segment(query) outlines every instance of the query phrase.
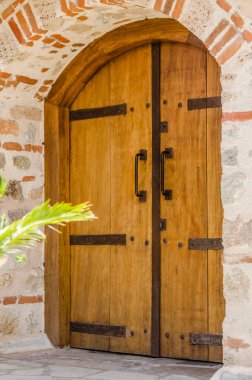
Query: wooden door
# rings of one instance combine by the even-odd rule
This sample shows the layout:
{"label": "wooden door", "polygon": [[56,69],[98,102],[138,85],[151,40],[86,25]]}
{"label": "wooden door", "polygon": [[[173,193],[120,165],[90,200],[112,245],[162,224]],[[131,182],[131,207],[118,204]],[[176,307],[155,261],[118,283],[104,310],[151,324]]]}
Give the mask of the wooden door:
{"label": "wooden door", "polygon": [[70,113],[70,191],[72,203],[91,201],[97,219],[91,223],[76,223],[71,225],[71,346],[109,351],[199,360],[222,361],[221,337],[224,314],[224,304],[222,292],[221,234],[222,211],[220,193],[221,168],[220,159],[220,99],[219,68],[211,56],[204,50],[185,44],[156,43],[134,49],[112,61],[99,71],[82,90],[72,105]]}
{"label": "wooden door", "polygon": [[[222,292],[222,279],[221,250],[215,250],[221,247],[221,240],[208,240],[221,237],[222,211],[220,193],[220,178],[221,174],[220,157],[220,110],[218,106],[220,91],[218,67],[212,58],[204,51],[192,46],[179,44],[162,44],[161,51],[161,120],[167,120],[169,124],[168,133],[161,133],[161,150],[163,154],[164,172],[164,188],[173,192],[170,198],[161,194],[161,217],[167,220],[167,230],[161,233],[161,356],[205,360],[222,361],[222,350],[220,344],[222,325],[224,314],[224,304]],[[215,346],[211,340],[220,345]]]}
{"label": "wooden door", "polygon": [[[151,212],[152,202],[152,147],[151,76],[151,44],[131,51],[111,62],[92,78],[76,99],[71,108],[71,190],[71,202],[76,203],[88,200],[94,205],[93,209],[98,218],[91,223],[76,223],[71,226],[71,342],[71,346],[120,352],[147,354],[151,354],[151,252],[152,216]],[[146,200],[138,198],[135,194],[135,179],[140,191],[146,191]]]}

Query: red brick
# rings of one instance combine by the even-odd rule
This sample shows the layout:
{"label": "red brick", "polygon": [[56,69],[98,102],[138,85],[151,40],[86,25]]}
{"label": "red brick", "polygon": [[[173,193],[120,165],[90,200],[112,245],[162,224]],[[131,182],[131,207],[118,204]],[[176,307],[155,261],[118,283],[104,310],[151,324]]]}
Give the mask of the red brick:
{"label": "red brick", "polygon": [[2,146],[3,149],[17,151],[22,151],[22,148],[20,144],[13,142],[4,142]]}
{"label": "red brick", "polygon": [[78,6],[84,9],[88,9],[86,10],[90,9],[94,9],[93,8],[85,5],[86,0],[78,0]]}
{"label": "red brick", "polygon": [[10,73],[2,72],[0,72],[0,78],[2,78],[6,79],[10,77],[12,75]]}
{"label": "red brick", "polygon": [[222,65],[225,63],[238,52],[243,44],[244,41],[242,37],[238,37],[229,47],[227,47],[225,51],[219,56],[217,60],[220,65]]}
{"label": "red brick", "polygon": [[156,0],[154,5],[154,9],[159,10],[160,11],[162,6],[163,0]]}
{"label": "red brick", "polygon": [[28,3],[24,5],[24,8],[27,15],[30,23],[31,25],[32,31],[37,34],[43,34],[47,32],[47,31],[40,29],[37,24],[35,17],[32,11],[31,7]]}
{"label": "red brick", "polygon": [[185,0],[177,0],[177,2],[173,11],[172,16],[173,18],[178,19],[180,16],[182,12],[184,4],[185,4]]}
{"label": "red brick", "polygon": [[252,40],[252,33],[250,31],[246,30],[244,30],[242,34],[245,39],[247,42],[251,42]]}
{"label": "red brick", "polygon": [[34,43],[31,41],[27,42],[25,42],[25,45],[31,47],[32,47]]}
{"label": "red brick", "polygon": [[234,13],[231,17],[232,20],[237,27],[242,28],[244,24],[244,21],[241,16],[240,16],[236,13]]}
{"label": "red brick", "polygon": [[77,14],[75,13],[70,11],[67,6],[66,4],[66,0],[60,0],[61,8],[63,12],[67,15],[71,17],[73,17]]}
{"label": "red brick", "polygon": [[19,132],[19,128],[18,124],[14,121],[12,120],[8,120],[0,119],[0,134],[3,135],[15,135],[17,136]]}
{"label": "red brick", "polygon": [[224,339],[224,345],[229,347],[237,349],[242,348],[247,348],[251,345],[245,342],[241,339],[232,338],[228,337],[229,338]]}
{"label": "red brick", "polygon": [[42,40],[42,41],[47,44],[51,44],[53,41],[54,43],[54,39],[47,37]]}
{"label": "red brick", "polygon": [[36,296],[19,296],[18,299],[18,304],[40,303],[43,302],[43,297],[40,295]]}
{"label": "red brick", "polygon": [[228,121],[243,121],[252,120],[252,111],[249,111],[245,112],[239,112],[223,113],[222,118],[222,120],[223,122]]}
{"label": "red brick", "polygon": [[35,176],[25,176],[22,178],[22,182],[27,182],[34,181],[35,180]]}
{"label": "red brick", "polygon": [[15,81],[8,81],[5,83],[6,87],[12,87],[10,86],[17,87],[19,83],[16,79]]}
{"label": "red brick", "polygon": [[225,0],[217,0],[217,4],[224,10],[227,12],[229,12],[231,9],[232,8],[230,4]]}
{"label": "red brick", "polygon": [[26,36],[27,37],[29,38],[31,36],[31,32],[22,12],[23,11],[20,11],[16,13],[16,16],[18,20],[20,25]]}
{"label": "red brick", "polygon": [[83,10],[77,7],[76,6],[71,0],[69,2],[69,8],[71,11],[79,13],[83,11]]}
{"label": "red brick", "polygon": [[166,0],[164,7],[164,13],[168,14],[168,12],[169,14],[171,10],[175,0]]}
{"label": "red brick", "polygon": [[30,39],[36,41],[42,38],[42,36],[37,34],[32,36],[31,35]]}
{"label": "red brick", "polygon": [[10,16],[14,11],[14,8],[11,6],[9,6],[2,14],[2,16],[4,20]]}
{"label": "red brick", "polygon": [[21,44],[24,44],[25,42],[25,41],[21,32],[20,29],[12,17],[8,22],[9,25],[18,42]]}
{"label": "red brick", "polygon": [[31,151],[35,153],[35,152],[42,153],[43,149],[43,146],[37,145],[26,144],[24,147],[24,150],[30,152],[31,152]]}
{"label": "red brick", "polygon": [[19,82],[24,83],[29,85],[33,85],[37,83],[38,81],[38,80],[30,78],[25,76],[17,75],[16,78],[18,81]]}
{"label": "red brick", "polygon": [[86,16],[79,16],[78,18],[77,16],[78,20],[84,21],[88,19],[88,17]]}
{"label": "red brick", "polygon": [[65,45],[59,42],[55,42],[53,45],[53,47],[57,48],[61,48],[60,49],[65,47]]}
{"label": "red brick", "polygon": [[44,83],[45,85],[49,85],[53,83],[53,80],[44,80]]}
{"label": "red brick", "polygon": [[41,86],[38,91],[41,92],[46,92],[48,89],[48,87],[46,86]]}
{"label": "red brick", "polygon": [[69,40],[68,39],[64,37],[59,34],[54,34],[51,36],[63,43],[68,43],[71,41]]}
{"label": "red brick", "polygon": [[4,297],[2,301],[2,304],[5,305],[15,304],[17,300],[17,297],[15,296],[10,296],[8,297]]}
{"label": "red brick", "polygon": [[39,101],[43,101],[44,99],[44,97],[37,92],[34,96],[34,98],[38,99]]}
{"label": "red brick", "polygon": [[237,34],[236,30],[232,25],[220,40],[219,42],[215,44],[213,48],[212,47],[211,52],[215,57],[219,51],[220,52],[223,47]]}
{"label": "red brick", "polygon": [[223,19],[212,32],[209,36],[205,41],[204,43],[206,47],[208,47],[212,44],[219,34],[223,32],[225,28],[229,25],[229,22],[227,20]]}

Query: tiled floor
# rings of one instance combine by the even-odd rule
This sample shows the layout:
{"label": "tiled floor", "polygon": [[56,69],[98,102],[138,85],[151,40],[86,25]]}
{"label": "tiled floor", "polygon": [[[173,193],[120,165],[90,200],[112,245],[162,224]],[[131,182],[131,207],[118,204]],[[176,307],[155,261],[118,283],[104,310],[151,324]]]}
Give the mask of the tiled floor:
{"label": "tiled floor", "polygon": [[124,355],[72,349],[55,349],[16,354],[0,355],[0,380],[53,380],[72,379],[107,380],[194,380],[198,379],[205,380],[209,379],[221,366],[211,363],[195,362],[172,359],[157,359],[144,357]]}

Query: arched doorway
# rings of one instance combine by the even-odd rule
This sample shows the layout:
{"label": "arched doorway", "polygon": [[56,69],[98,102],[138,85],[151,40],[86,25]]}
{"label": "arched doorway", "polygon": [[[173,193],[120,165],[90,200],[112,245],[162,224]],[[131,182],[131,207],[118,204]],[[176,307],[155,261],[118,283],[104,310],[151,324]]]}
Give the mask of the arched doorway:
{"label": "arched doorway", "polygon": [[[224,315],[224,304],[222,292],[221,239],[222,210],[220,196],[220,106],[219,68],[211,56],[185,28],[173,20],[152,20],[133,24],[118,29],[86,49],[86,62],[80,56],[73,62],[53,88],[46,106],[46,178],[47,196],[68,200],[73,203],[90,200],[99,219],[91,224],[75,224],[60,237],[49,237],[46,259],[46,318],[48,335],[58,344],[69,343],[74,347],[159,356],[218,361],[222,361],[221,326]],[[56,268],[58,282],[53,287],[52,278]],[[51,162],[56,162],[56,169],[52,169]]]}

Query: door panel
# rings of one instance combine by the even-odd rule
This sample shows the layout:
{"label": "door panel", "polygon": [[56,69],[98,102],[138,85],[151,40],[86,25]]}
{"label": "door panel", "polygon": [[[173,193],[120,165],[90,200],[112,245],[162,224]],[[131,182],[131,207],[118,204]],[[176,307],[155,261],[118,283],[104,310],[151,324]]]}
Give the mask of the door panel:
{"label": "door panel", "polygon": [[[71,122],[70,151],[71,164],[70,179],[70,197],[72,203],[79,203],[87,201],[91,201],[93,205],[93,212],[100,218],[88,223],[71,223],[71,235],[98,235],[111,233],[111,185],[110,181],[111,175],[111,129],[110,125],[112,117],[103,118],[101,126],[101,119],[83,120]],[[110,246],[71,246],[71,321],[90,323],[98,322],[104,324],[109,324],[110,280]],[[106,66],[91,80],[77,98],[72,108],[74,110],[86,108],[101,107],[110,104],[110,66]],[[92,348],[104,350],[109,350],[109,337],[87,334],[71,333],[71,347],[77,347]],[[99,89],[99,96],[97,96],[97,89]],[[103,86],[99,86],[102,80]]]}
{"label": "door panel", "polygon": [[[165,200],[164,196],[161,196],[161,217],[167,219],[167,230],[162,232],[161,243],[161,356],[208,360],[208,346],[189,346],[189,332],[208,332],[207,275],[207,251],[188,251],[188,238],[203,238],[207,236],[206,159],[206,110],[196,110],[191,112],[187,111],[187,101],[191,98],[205,98],[207,89],[206,80],[206,53],[198,48],[180,44],[162,44],[161,51],[161,120],[167,120],[169,124],[168,133],[161,133],[161,149],[173,147],[174,157],[165,161],[165,187],[173,190],[173,196],[171,200]],[[167,238],[167,244],[163,240]],[[166,99],[167,104],[163,104]]]}
{"label": "door panel", "polygon": [[[114,119],[112,130],[111,169],[113,174],[111,182],[111,229],[116,233],[125,232],[128,237],[128,244],[124,246],[111,246],[111,289],[113,293],[110,305],[110,318],[111,324],[122,324],[127,326],[127,335],[126,339],[111,337],[110,342],[111,351],[116,351],[133,353],[150,354],[151,310],[151,241],[152,225],[151,214],[152,200],[151,175],[152,171],[151,114],[151,107],[145,105],[151,102],[151,46],[147,46],[132,51],[121,57],[111,64],[112,81],[111,86],[112,102],[126,102],[129,108],[133,107],[135,111],[130,111],[127,117],[119,123]],[[147,161],[139,161],[139,189],[147,190],[147,202],[139,202],[134,193],[135,178],[134,157],[142,149],[147,149]],[[149,244],[145,245],[146,240]],[[144,333],[145,328],[148,332]]]}
{"label": "door panel", "polygon": [[[127,103],[127,115],[71,122],[71,199],[73,203],[89,200],[95,205],[94,210],[99,219],[91,223],[77,223],[72,226],[71,234],[127,234],[126,245],[91,247],[81,246],[71,248],[72,268],[72,309],[71,320],[77,322],[106,324],[118,326],[126,326],[126,337],[109,337],[76,333],[72,333],[71,346],[144,354],[150,354],[151,288],[151,233],[152,229],[151,212],[151,173],[152,167],[151,146],[151,110],[149,106],[151,94],[151,44],[129,52],[110,63],[94,77],[80,94],[73,105],[72,110],[105,106]],[[147,202],[140,202],[134,192],[135,180],[135,156],[142,149],[147,149],[147,161],[139,161],[139,189],[147,190]],[[150,245],[144,245],[148,239]],[[144,333],[145,327],[149,332]]]}
{"label": "door panel", "polygon": [[[188,248],[188,238],[222,238],[222,211],[220,191],[221,171],[220,148],[220,108],[188,110],[188,99],[197,99],[220,96],[219,68],[213,58],[205,51],[187,44],[164,43],[144,46],[132,50],[113,60],[98,72],[81,91],[71,107],[72,111],[126,104],[128,113],[101,117],[101,112],[91,119],[71,121],[70,142],[70,191],[72,203],[90,201],[98,218],[90,223],[71,223],[71,235],[126,235],[126,244],[113,245],[71,245],[71,321],[95,327],[99,325],[126,329],[125,336],[115,336],[111,331],[107,334],[101,331],[95,333],[71,332],[71,346],[92,349],[148,355],[157,355],[160,340],[160,356],[201,360],[222,361],[222,346],[192,345],[189,340],[190,333],[211,334],[221,334],[224,315],[224,302],[222,290],[222,250],[192,250]],[[143,149],[147,151],[147,160],[139,160],[138,189],[147,191],[147,200],[141,203],[135,193],[135,156]],[[172,199],[166,199],[160,192],[159,185],[161,181],[158,159],[167,148],[172,148],[174,153],[164,157],[164,188],[172,191]],[[168,131],[160,133],[159,119],[168,123]],[[158,232],[159,218],[167,220],[166,229]]]}
{"label": "door panel", "polygon": [[[222,170],[221,167],[221,157],[220,153],[221,139],[221,108],[207,109],[207,182],[208,186],[207,190],[208,200],[208,234],[209,238],[222,237],[222,228],[223,212],[221,200],[221,186],[220,188]],[[214,251],[208,250],[208,291],[209,313],[209,332],[222,334],[222,325],[225,314],[225,307],[223,293],[222,251]],[[221,96],[220,73],[220,69],[212,56],[208,53],[207,58],[207,97]],[[222,361],[223,351],[221,346],[209,346],[209,361]]]}

